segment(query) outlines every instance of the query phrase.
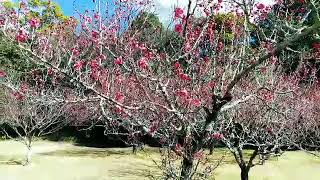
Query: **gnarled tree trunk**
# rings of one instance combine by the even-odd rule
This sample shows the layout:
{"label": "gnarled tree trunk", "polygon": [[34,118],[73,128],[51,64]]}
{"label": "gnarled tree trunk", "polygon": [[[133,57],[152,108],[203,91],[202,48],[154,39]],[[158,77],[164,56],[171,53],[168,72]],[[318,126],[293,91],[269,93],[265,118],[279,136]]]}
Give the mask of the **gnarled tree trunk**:
{"label": "gnarled tree trunk", "polygon": [[191,158],[187,158],[185,156],[182,162],[182,167],[181,171],[180,180],[191,180],[193,172],[193,159]]}
{"label": "gnarled tree trunk", "polygon": [[249,180],[249,168],[245,167],[242,167],[241,170],[241,180]]}

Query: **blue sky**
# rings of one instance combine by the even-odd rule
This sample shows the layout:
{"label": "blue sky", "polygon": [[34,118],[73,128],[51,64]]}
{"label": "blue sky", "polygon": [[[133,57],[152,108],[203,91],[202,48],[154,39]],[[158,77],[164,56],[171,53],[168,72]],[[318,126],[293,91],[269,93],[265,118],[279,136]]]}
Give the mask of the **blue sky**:
{"label": "blue sky", "polygon": [[[73,0],[53,0],[53,1],[58,3],[62,8],[64,13],[69,16],[75,15],[74,14],[74,9]],[[94,5],[93,0],[76,0],[75,2],[75,6],[77,10],[83,11],[87,9],[91,10],[94,9]]]}

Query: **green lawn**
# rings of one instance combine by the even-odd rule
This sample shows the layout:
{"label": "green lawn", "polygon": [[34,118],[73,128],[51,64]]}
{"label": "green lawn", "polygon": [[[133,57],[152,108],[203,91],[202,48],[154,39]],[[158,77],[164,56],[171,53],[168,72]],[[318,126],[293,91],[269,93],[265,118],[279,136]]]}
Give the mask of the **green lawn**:
{"label": "green lawn", "polygon": [[[69,143],[60,143],[44,141],[39,141],[34,144],[34,151],[33,161],[31,165],[25,167],[20,165],[24,154],[24,146],[18,142],[10,141],[0,141],[0,180],[123,180],[150,179],[150,177],[159,175],[159,171],[151,159],[160,159],[156,149],[148,148],[147,152],[140,152],[136,155],[131,155],[131,148],[111,148],[105,149],[95,148],[91,148],[75,146]],[[250,174],[251,180],[320,180],[320,160],[302,152],[288,152],[278,159],[270,161],[264,166],[258,166],[252,169]],[[239,169],[233,162],[231,157],[227,156],[224,164],[215,171],[215,178],[218,180],[239,180]],[[221,149],[216,152],[216,157],[222,154]]]}

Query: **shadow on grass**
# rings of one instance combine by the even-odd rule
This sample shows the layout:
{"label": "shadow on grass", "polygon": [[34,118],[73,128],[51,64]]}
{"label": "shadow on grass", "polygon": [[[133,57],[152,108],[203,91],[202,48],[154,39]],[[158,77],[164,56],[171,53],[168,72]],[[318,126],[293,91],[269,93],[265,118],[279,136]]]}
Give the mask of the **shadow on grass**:
{"label": "shadow on grass", "polygon": [[[222,164],[235,164],[237,163],[232,153],[227,150],[223,149],[216,149],[218,150],[214,151],[213,155],[208,155],[208,161],[212,163],[218,163],[221,159],[223,156]],[[246,161],[248,161],[250,158],[253,152],[253,150],[244,150],[243,152],[243,156]],[[279,156],[271,156],[265,161],[278,161]],[[259,157],[257,156],[254,161],[256,162],[259,161]]]}
{"label": "shadow on grass", "polygon": [[104,157],[114,155],[127,155],[132,154],[131,151],[123,151],[105,150],[101,150],[83,149],[76,149],[78,150],[72,149],[66,149],[62,150],[58,150],[49,152],[39,153],[38,153],[39,155],[48,156],[62,156],[75,157],[79,157],[83,156],[88,157]]}
{"label": "shadow on grass", "polygon": [[[113,150],[106,149],[102,150],[98,149],[66,149],[62,150],[58,150],[50,152],[38,153],[38,155],[45,156],[75,157],[79,157],[102,158],[108,156],[118,156],[116,155],[123,156],[135,156],[138,158],[143,158],[144,156],[143,152],[139,152],[137,156],[133,154],[131,150],[117,150],[111,149]],[[130,164],[132,163],[132,165],[128,166],[131,168],[120,168],[116,169],[108,170],[109,172],[117,177],[128,177],[132,176],[139,177],[144,177],[148,179],[159,179],[160,175],[160,174],[156,173],[156,166],[151,165],[143,163],[141,163],[129,162]]]}
{"label": "shadow on grass", "polygon": [[152,180],[161,179],[161,174],[159,173],[159,169],[158,171],[155,166],[148,165],[144,164],[134,165],[135,168],[130,169],[126,168],[113,170],[109,170],[110,173],[112,174],[116,174],[117,177],[131,177],[129,176],[143,177]]}
{"label": "shadow on grass", "polygon": [[12,158],[8,160],[6,157],[7,156],[0,156],[0,165],[23,165],[24,162],[21,160],[17,160],[19,159]]}

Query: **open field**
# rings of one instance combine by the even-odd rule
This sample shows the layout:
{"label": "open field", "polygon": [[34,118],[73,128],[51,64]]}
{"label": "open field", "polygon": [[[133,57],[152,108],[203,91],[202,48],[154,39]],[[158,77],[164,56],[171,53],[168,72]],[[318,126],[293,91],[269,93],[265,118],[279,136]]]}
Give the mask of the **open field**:
{"label": "open field", "polygon": [[[38,141],[34,145],[34,154],[32,164],[26,167],[21,165],[24,155],[25,150],[23,145],[17,142],[11,141],[0,141],[0,180],[121,180],[150,179],[151,177],[159,175],[159,171],[151,158],[158,160],[159,156],[156,149],[149,148],[144,152],[140,151],[137,155],[131,155],[131,148],[110,148],[106,149],[75,146],[69,143],[61,142]],[[250,173],[251,180],[320,180],[320,160],[302,152],[288,152],[278,159],[270,161],[264,166],[260,166],[254,167]],[[239,180],[239,169],[232,161],[232,157],[226,157],[225,163],[215,171],[215,178],[218,180]],[[222,149],[215,153],[222,154]]]}

